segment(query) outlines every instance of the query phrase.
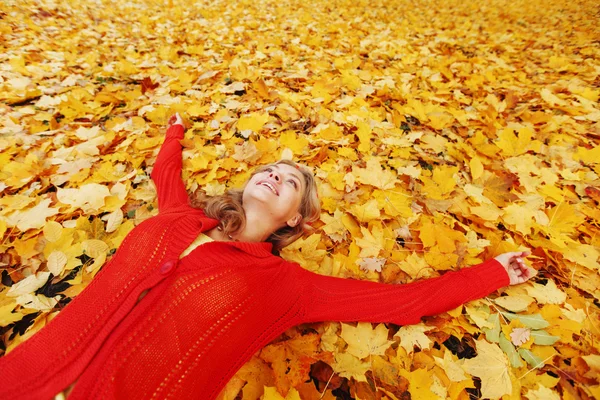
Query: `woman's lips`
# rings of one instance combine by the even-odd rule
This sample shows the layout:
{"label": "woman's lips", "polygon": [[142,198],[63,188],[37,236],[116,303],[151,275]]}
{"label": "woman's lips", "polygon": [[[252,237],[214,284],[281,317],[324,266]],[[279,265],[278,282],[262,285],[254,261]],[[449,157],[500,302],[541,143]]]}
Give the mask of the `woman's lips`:
{"label": "woman's lips", "polygon": [[261,181],[256,185],[260,185],[265,187],[278,196],[279,196],[279,194],[274,184],[268,181]]}

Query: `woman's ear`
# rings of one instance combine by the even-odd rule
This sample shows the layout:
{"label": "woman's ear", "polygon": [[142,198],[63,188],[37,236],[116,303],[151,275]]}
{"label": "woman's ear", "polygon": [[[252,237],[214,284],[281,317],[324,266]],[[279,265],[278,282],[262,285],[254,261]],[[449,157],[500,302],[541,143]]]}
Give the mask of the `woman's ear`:
{"label": "woman's ear", "polygon": [[298,225],[302,219],[302,218],[301,214],[297,213],[296,215],[287,221],[287,225],[291,227],[294,227]]}

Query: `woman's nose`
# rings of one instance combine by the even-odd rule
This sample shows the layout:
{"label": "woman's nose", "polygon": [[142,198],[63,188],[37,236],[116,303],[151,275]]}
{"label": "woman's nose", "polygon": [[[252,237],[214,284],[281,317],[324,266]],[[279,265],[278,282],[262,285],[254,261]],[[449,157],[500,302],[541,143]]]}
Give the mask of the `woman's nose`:
{"label": "woman's nose", "polygon": [[273,172],[271,172],[269,176],[274,178],[277,181],[279,181],[280,177],[279,179],[279,175]]}

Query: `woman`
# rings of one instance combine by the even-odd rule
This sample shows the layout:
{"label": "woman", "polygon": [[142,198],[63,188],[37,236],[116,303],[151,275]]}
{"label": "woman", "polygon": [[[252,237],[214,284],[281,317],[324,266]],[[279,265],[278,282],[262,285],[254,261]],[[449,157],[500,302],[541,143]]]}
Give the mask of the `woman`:
{"label": "woman", "polygon": [[454,308],[467,301],[485,296],[501,287],[526,281],[533,274],[522,261],[527,252],[506,253],[477,266],[447,273],[441,277],[405,285],[394,285],[325,276],[311,272],[272,254],[302,234],[306,224],[319,218],[319,208],[314,179],[309,171],[291,162],[281,162],[257,169],[241,192],[234,193],[229,200],[211,199],[203,202],[204,210],[191,206],[181,176],[181,144],[185,127],[177,114],[172,120],[151,175],[158,192],[159,214],[141,223],[125,238],[117,252],[86,288],[45,327],[0,360],[3,382],[0,386],[0,398],[23,399],[47,399],[76,382],[68,399],[122,398],[127,399],[176,398],[214,399],[235,372],[258,350],[289,328],[301,323],[332,320],[386,322],[402,325],[416,323],[425,315],[432,315]]}

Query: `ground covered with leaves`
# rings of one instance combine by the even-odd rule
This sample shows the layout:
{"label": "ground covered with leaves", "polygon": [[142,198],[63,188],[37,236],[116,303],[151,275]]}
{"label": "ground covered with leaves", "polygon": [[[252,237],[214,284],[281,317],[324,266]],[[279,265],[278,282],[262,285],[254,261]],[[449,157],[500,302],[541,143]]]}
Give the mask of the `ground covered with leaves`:
{"label": "ground covered with leaves", "polygon": [[253,166],[291,157],[315,169],[324,210],[314,232],[285,249],[281,255],[321,274],[399,284],[472,265],[506,251],[531,248],[530,265],[539,271],[534,279],[411,326],[387,324],[329,322],[295,327],[261,350],[235,375],[221,395],[223,399],[334,399],[410,399],[449,398],[558,399],[599,398],[600,200],[600,40],[597,1],[379,1],[259,0],[232,2],[143,1],[0,1],[0,269],[0,350],[8,352],[39,330],[88,285],[134,226],[157,213],[155,188],[149,177],[170,114],[179,111],[190,125],[183,142],[184,178],[190,192],[200,189],[212,196],[243,183]]}

